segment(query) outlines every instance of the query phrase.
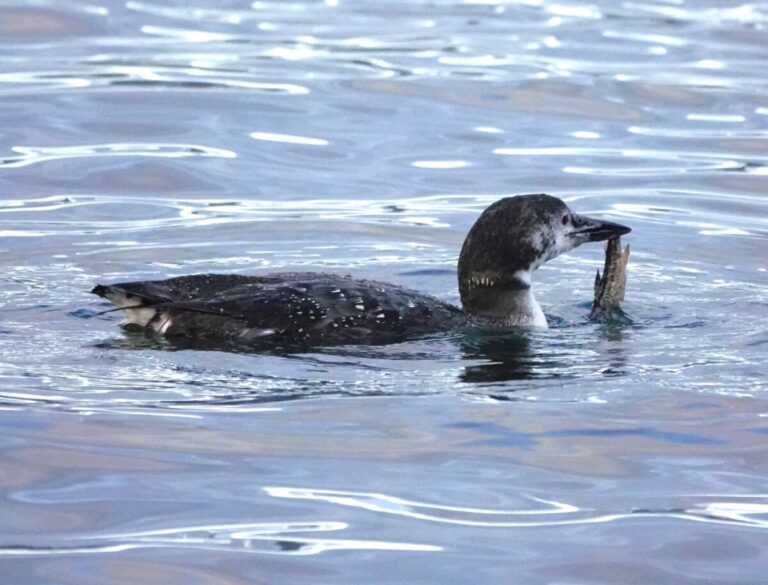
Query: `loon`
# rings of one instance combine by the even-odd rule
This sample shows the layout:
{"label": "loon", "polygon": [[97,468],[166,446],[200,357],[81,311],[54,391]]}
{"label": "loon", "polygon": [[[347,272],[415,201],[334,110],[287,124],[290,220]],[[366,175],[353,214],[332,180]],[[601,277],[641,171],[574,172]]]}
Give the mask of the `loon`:
{"label": "loon", "polygon": [[489,327],[547,327],[547,320],[531,289],[532,272],[545,262],[584,243],[607,240],[631,232],[630,227],[574,214],[561,199],[544,194],[508,196],[490,205],[474,223],[464,241],[458,261],[458,281],[462,308],[410,289],[386,283],[326,273],[280,273],[258,276],[231,274],[200,274],[153,281],[139,281],[95,286],[91,292],[112,302],[116,308],[125,312],[124,324],[135,324],[167,336],[277,345],[349,343],[387,343],[468,326]]}

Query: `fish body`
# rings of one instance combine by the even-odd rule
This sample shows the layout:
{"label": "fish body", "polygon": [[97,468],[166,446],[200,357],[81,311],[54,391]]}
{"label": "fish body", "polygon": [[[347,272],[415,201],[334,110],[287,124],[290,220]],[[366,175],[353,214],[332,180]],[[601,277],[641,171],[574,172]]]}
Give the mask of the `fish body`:
{"label": "fish body", "polygon": [[625,296],[626,284],[627,279],[626,270],[630,254],[629,244],[622,249],[620,236],[609,239],[606,244],[604,269],[602,277],[598,269],[595,279],[594,288],[594,299],[590,315],[590,320],[600,320],[609,315],[615,310],[620,308]]}

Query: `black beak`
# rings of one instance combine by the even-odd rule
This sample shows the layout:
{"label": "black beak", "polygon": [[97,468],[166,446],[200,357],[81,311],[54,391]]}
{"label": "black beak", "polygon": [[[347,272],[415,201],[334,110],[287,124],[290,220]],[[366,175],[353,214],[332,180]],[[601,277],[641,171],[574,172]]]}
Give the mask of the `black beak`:
{"label": "black beak", "polygon": [[570,235],[577,235],[585,239],[584,241],[601,241],[627,234],[631,232],[631,228],[625,226],[617,223],[572,214],[572,222],[575,230]]}

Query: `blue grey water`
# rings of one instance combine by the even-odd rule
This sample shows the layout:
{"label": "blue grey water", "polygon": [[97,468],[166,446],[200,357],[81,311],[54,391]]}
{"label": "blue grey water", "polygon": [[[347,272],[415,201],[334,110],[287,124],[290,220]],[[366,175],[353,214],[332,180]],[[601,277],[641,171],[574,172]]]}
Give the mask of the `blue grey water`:
{"label": "blue grey water", "polygon": [[[0,450],[0,572],[3,584],[468,584],[755,584],[768,578],[768,2],[737,0],[450,0],[416,1],[11,0],[0,5]],[[399,283],[457,303],[456,259],[464,234],[482,209],[501,196],[534,191],[559,195],[576,210],[632,226],[626,311],[632,323],[591,324],[587,319],[595,269],[603,263],[601,245],[586,245],[545,265],[536,275],[537,295],[554,326],[549,330],[482,338],[457,334],[387,346],[329,348],[297,354],[236,352],[174,344],[119,328],[117,314],[95,315],[107,306],[87,292],[93,283],[207,272],[335,271]]]}

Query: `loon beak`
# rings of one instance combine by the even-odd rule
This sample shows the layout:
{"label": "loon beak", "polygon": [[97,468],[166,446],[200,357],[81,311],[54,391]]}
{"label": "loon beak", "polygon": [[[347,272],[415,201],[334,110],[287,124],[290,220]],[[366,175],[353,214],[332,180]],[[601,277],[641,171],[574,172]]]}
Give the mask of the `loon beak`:
{"label": "loon beak", "polygon": [[601,241],[624,235],[631,232],[631,228],[613,222],[595,219],[589,217],[572,214],[572,223],[575,229],[568,234],[572,237],[576,237],[582,241]]}

